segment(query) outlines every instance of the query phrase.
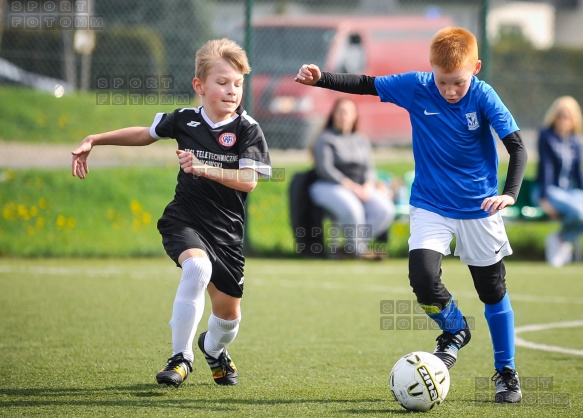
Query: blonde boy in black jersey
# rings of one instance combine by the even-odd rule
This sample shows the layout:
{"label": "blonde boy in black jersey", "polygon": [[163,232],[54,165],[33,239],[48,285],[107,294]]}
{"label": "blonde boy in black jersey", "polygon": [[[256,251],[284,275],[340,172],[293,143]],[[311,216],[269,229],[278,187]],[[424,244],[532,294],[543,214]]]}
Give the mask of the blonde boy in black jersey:
{"label": "blonde boy in black jersey", "polygon": [[243,90],[244,75],[251,71],[245,51],[233,41],[224,39],[208,41],[196,54],[196,75],[192,82],[195,92],[201,96],[202,107],[178,109],[168,114],[158,113],[150,127],[131,127],[89,136],[73,151],[72,173],[83,180],[88,172],[88,156],[94,145],[144,146],[165,138],[174,138],[179,146],[176,152],[180,166],[174,198],[167,206],[157,225],[166,252],[183,271],[174,302],[171,321],[173,353],[156,377],[158,383],[175,386],[182,384],[192,370],[194,355],[192,346],[195,334],[204,311],[205,290],[209,292],[212,308],[207,330],[198,337],[198,345],[211,369],[215,383],[222,385],[234,385],[238,383],[237,370],[226,348],[234,340],[238,332],[241,315],[240,303],[243,292],[244,273],[243,234],[245,217],[244,205],[247,194],[255,189],[259,177],[270,177],[271,163],[265,138],[258,124],[240,106]]}

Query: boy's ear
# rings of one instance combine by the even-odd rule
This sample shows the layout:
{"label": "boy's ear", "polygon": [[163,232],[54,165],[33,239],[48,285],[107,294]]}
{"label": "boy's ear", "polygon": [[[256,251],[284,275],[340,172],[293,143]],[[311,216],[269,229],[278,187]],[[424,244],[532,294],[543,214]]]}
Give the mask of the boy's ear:
{"label": "boy's ear", "polygon": [[480,72],[482,64],[481,60],[478,60],[476,63],[473,73],[473,75],[477,75]]}
{"label": "boy's ear", "polygon": [[202,86],[202,82],[199,78],[195,77],[192,81],[192,85],[195,92],[200,95],[204,95],[204,91]]}

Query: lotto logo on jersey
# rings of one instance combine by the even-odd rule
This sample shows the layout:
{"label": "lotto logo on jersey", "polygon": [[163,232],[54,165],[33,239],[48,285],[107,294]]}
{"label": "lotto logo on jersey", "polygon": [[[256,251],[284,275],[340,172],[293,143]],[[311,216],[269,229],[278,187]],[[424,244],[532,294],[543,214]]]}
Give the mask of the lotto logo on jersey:
{"label": "lotto logo on jersey", "polygon": [[233,133],[224,133],[220,135],[219,139],[219,143],[223,146],[228,147],[232,147],[236,142],[236,135]]}
{"label": "lotto logo on jersey", "polygon": [[474,130],[478,129],[480,126],[478,120],[476,111],[471,113],[467,113],[466,116],[469,131],[470,130]]}

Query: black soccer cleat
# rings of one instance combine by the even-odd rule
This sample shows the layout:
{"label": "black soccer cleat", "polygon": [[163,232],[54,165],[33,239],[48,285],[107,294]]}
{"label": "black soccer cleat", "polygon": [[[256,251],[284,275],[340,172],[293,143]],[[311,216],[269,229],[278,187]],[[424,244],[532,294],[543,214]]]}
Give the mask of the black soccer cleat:
{"label": "black soccer cleat", "polygon": [[179,353],[169,358],[165,367],[157,373],[156,378],[158,384],[165,384],[168,386],[178,387],[185,381],[189,373],[192,372],[192,363],[183,357],[182,353]]}
{"label": "black soccer cleat", "polygon": [[466,324],[466,327],[454,334],[447,332],[443,333],[436,338],[437,344],[433,354],[442,360],[448,369],[451,369],[454,365],[457,359],[458,351],[467,344],[468,344],[471,338],[471,334],[465,317],[463,317]]}
{"label": "black soccer cleat", "polygon": [[211,370],[213,377],[215,383],[221,385],[236,385],[238,382],[238,376],[236,367],[225,348],[217,358],[212,357],[205,352],[204,347],[204,342],[207,331],[205,331],[199,336],[198,343],[198,347],[205,356],[205,358]]}
{"label": "black soccer cleat", "polygon": [[519,377],[517,371],[507,366],[505,366],[501,372],[497,371],[492,378],[492,380],[496,386],[495,403],[517,403],[521,402],[522,396]]}

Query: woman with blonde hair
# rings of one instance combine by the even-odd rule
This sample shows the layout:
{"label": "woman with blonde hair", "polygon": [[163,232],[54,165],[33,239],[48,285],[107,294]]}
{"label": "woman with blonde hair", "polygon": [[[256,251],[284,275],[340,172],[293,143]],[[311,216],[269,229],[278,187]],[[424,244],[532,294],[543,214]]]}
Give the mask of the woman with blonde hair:
{"label": "woman with blonde hair", "polygon": [[537,175],[537,187],[535,193],[541,207],[551,219],[561,219],[561,228],[558,232],[550,234],[545,240],[545,255],[548,262],[555,267],[560,267],[572,261],[575,243],[583,232],[583,181],[581,167],[581,144],[580,139],[583,132],[583,119],[581,109],[577,101],[572,96],[563,96],[556,99],[546,112],[538,140],[538,149],[539,161]]}

